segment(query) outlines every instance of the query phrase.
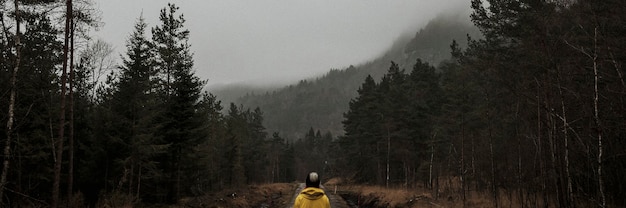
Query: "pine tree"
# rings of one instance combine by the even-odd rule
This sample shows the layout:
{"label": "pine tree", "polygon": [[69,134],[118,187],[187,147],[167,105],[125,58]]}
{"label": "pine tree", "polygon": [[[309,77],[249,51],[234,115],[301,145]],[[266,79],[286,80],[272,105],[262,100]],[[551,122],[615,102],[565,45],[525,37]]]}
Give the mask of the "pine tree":
{"label": "pine tree", "polygon": [[119,181],[116,185],[116,192],[125,193],[136,198],[140,197],[142,184],[150,189],[155,185],[150,183],[145,183],[145,179],[153,179],[161,174],[157,166],[156,156],[164,152],[165,146],[156,132],[159,125],[155,121],[161,110],[157,104],[156,89],[155,85],[156,75],[153,65],[151,44],[145,37],[144,32],[147,25],[141,16],[136,24],[135,29],[127,41],[127,52],[117,81],[113,83],[114,91],[112,95],[112,109],[117,119],[115,130],[116,135],[111,136],[118,138],[123,152],[116,156],[121,168]]}
{"label": "pine tree", "polygon": [[225,165],[227,170],[227,174],[230,179],[229,182],[231,186],[238,187],[244,185],[246,182],[244,161],[243,154],[244,139],[247,135],[246,125],[246,121],[238,107],[233,103],[231,103],[229,109],[226,119],[227,138],[226,147],[227,151],[225,157],[227,162]]}
{"label": "pine tree", "polygon": [[244,138],[243,152],[244,164],[246,172],[247,184],[266,181],[265,170],[268,165],[268,161],[266,159],[266,152],[264,152],[266,144],[267,134],[263,125],[263,113],[257,106],[253,111],[249,110],[244,111],[243,115],[245,119],[245,125],[248,132],[246,137],[242,137]]}
{"label": "pine tree", "polygon": [[349,102],[349,111],[344,114],[345,120],[343,121],[345,132],[345,136],[341,138],[342,147],[345,151],[346,156],[346,160],[341,162],[351,170],[349,174],[356,174],[357,181],[364,182],[376,181],[378,184],[382,183],[382,174],[378,169],[382,164],[380,153],[377,149],[377,143],[383,134],[379,130],[382,117],[380,114],[381,110],[380,105],[381,98],[378,92],[379,87],[371,76],[367,76],[364,82],[358,91],[359,96]]}
{"label": "pine tree", "polygon": [[152,28],[153,43],[156,50],[156,67],[159,71],[160,84],[164,88],[160,91],[161,101],[164,105],[160,133],[163,137],[166,144],[170,145],[167,151],[167,155],[162,164],[166,178],[167,190],[167,201],[173,202],[189,192],[189,190],[182,190],[194,183],[184,176],[193,163],[189,158],[193,153],[193,147],[203,142],[208,136],[204,130],[206,121],[202,120],[203,116],[198,111],[202,88],[205,83],[196,76],[193,67],[193,60],[189,42],[189,31],[185,29],[183,25],[185,21],[182,15],[175,17],[176,13],[179,8],[173,4],[169,4],[166,8],[162,9],[160,15],[161,25]]}
{"label": "pine tree", "polygon": [[221,101],[217,100],[216,96],[207,92],[204,92],[199,106],[200,112],[206,121],[206,130],[209,137],[197,147],[197,154],[192,156],[196,162],[195,168],[195,173],[192,175],[196,181],[195,185],[196,189],[194,194],[198,194],[213,190],[220,190],[226,187],[226,171],[223,167],[226,162],[224,158],[225,151],[225,137],[226,132],[225,119],[221,112],[223,108],[221,105]]}
{"label": "pine tree", "polygon": [[165,94],[168,95],[174,94],[174,83],[177,79],[177,75],[174,73],[179,73],[183,70],[190,70],[193,66],[192,54],[190,54],[188,41],[189,37],[189,31],[184,28],[185,18],[184,20],[183,15],[175,16],[179,8],[174,4],[168,3],[167,7],[162,9],[160,13],[159,19],[162,25],[152,28],[152,38],[154,46],[156,50],[156,66],[159,71],[159,74],[161,78],[161,85],[164,89]]}

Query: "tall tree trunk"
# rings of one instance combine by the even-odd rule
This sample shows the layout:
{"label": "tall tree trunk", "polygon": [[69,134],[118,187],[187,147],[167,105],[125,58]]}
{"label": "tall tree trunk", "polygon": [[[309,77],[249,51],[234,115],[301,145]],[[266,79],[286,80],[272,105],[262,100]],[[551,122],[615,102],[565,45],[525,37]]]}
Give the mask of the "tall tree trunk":
{"label": "tall tree trunk", "polygon": [[20,66],[21,53],[20,26],[20,18],[19,5],[18,0],[14,0],[15,13],[16,27],[15,42],[16,56],[15,65],[11,76],[10,85],[11,88],[10,95],[7,124],[5,146],[3,154],[4,154],[4,157],[2,173],[0,177],[0,206],[3,205],[3,196],[8,174],[10,162],[11,148],[12,137],[13,131],[15,103],[16,101],[16,95],[17,85],[16,87],[17,73]]}
{"label": "tall tree trunk", "polygon": [[611,48],[609,47],[608,46],[609,55],[611,60],[610,60],[614,66],[615,69],[619,79],[622,86],[622,92],[626,91],[626,83],[624,80],[624,78],[621,72],[621,65],[620,65],[615,58]]}
{"label": "tall tree trunk", "polygon": [[61,80],[60,108],[59,117],[58,135],[56,149],[56,157],[54,163],[54,178],[52,192],[52,200],[51,207],[55,208],[58,207],[59,201],[59,197],[61,177],[62,159],[64,138],[65,122],[65,111],[66,105],[65,101],[66,95],[66,89],[68,61],[68,54],[70,30],[70,25],[72,17],[72,0],[66,0],[66,11],[65,32],[63,54],[63,66]]}
{"label": "tall tree trunk", "polygon": [[433,171],[434,153],[434,143],[431,138],[431,154],[429,166],[429,179],[428,186],[432,191],[433,189],[432,183],[433,181]]}
{"label": "tall tree trunk", "polygon": [[568,123],[565,104],[565,98],[562,91],[560,72],[558,65],[557,68],[557,83],[559,96],[560,96],[562,116],[561,118],[562,122],[563,141],[564,147],[564,155],[566,184],[566,207],[570,207],[573,206],[573,191],[572,182],[569,165],[569,144],[568,127]]}
{"label": "tall tree trunk", "polygon": [[134,177],[135,171],[134,173],[135,166],[135,162],[133,160],[135,159],[131,159],[130,174],[128,181],[129,181],[127,192],[128,196],[132,196],[133,194],[133,190],[132,192],[133,186]]}
{"label": "tall tree trunk", "polygon": [[464,152],[465,146],[465,129],[464,118],[464,114],[462,111],[461,116],[461,159],[460,164],[461,162],[460,169],[461,189],[462,194],[463,206],[464,207],[465,207],[466,201],[466,196],[465,189],[466,185],[465,170],[465,155],[464,157],[465,151]]}
{"label": "tall tree trunk", "polygon": [[599,107],[598,109],[599,98],[598,85],[599,79],[597,61],[598,56],[597,53],[597,37],[598,33],[597,28],[594,28],[594,53],[592,59],[593,59],[594,81],[594,97],[593,101],[594,105],[594,115],[597,131],[598,153],[597,160],[598,166],[597,170],[598,174],[598,186],[600,197],[600,203],[601,207],[606,207],[606,199],[604,191],[603,177],[602,170],[602,157],[603,153],[602,138],[602,127],[599,116]]}
{"label": "tall tree trunk", "polygon": [[[472,178],[476,179],[478,178],[476,172],[476,154],[475,137],[471,136],[470,135],[471,155],[471,165],[471,174]],[[480,190],[481,187],[480,186],[481,180],[474,180],[475,190]]]}
{"label": "tall tree trunk", "polygon": [[499,207],[498,192],[499,192],[496,184],[496,179],[495,162],[493,148],[493,133],[491,117],[491,109],[489,109],[490,96],[489,93],[485,93],[487,105],[487,109],[486,116],[487,116],[488,128],[489,147],[491,166],[491,184],[493,193],[494,203],[495,207],[498,208]]}
{"label": "tall tree trunk", "polygon": [[[542,104],[540,100],[541,100],[542,95],[541,91],[542,87],[536,77],[535,81],[537,84],[537,140],[537,144],[536,144],[539,163],[539,171],[542,195],[543,205],[544,208],[548,208],[548,199],[546,183],[545,167],[542,148],[543,144],[542,139],[542,127],[541,123],[542,119],[541,112],[542,112],[541,108]],[[547,103],[547,98],[546,101]],[[546,108],[547,110],[547,105]]]}
{"label": "tall tree trunk", "polygon": [[[556,136],[557,128],[556,126],[555,115],[551,115],[547,117],[550,128],[548,134],[548,139],[550,147],[551,170],[553,179],[556,202],[557,202],[556,207],[562,207],[561,187],[562,187],[560,182],[561,174],[558,169],[557,160],[557,152],[560,148],[557,147]],[[548,105],[546,109],[552,109],[552,106]]]}
{"label": "tall tree trunk", "polygon": [[390,154],[391,148],[390,135],[389,124],[386,125],[387,133],[387,147],[386,170],[386,188],[389,188],[390,172]]}
{"label": "tall tree trunk", "polygon": [[139,167],[137,181],[136,196],[135,194],[137,200],[138,198],[139,200],[140,192],[141,184],[142,170],[142,166],[140,162],[138,169]]}
{"label": "tall tree trunk", "polygon": [[519,112],[520,104],[518,99],[516,104],[515,119],[515,136],[517,139],[518,163],[517,180],[517,184],[518,188],[517,188],[519,200],[521,207],[524,207],[524,197],[523,193],[522,172],[522,154],[521,139],[519,133],[519,125],[521,125],[521,123],[519,120]]}
{"label": "tall tree trunk", "polygon": [[69,141],[68,157],[68,167],[67,196],[70,201],[73,197],[73,192],[74,170],[74,105],[74,83],[75,79],[74,64],[74,41],[75,23],[72,18],[70,26],[70,45],[69,52],[70,50],[69,65],[70,72],[69,85],[69,101],[68,105],[69,109],[69,133],[68,137]]}

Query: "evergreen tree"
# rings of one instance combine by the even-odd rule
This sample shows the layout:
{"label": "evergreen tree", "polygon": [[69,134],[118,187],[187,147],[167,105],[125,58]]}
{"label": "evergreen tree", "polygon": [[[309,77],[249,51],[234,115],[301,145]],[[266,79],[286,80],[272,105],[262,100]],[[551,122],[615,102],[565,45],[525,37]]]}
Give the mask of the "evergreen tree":
{"label": "evergreen tree", "polygon": [[160,101],[165,105],[161,117],[159,134],[164,138],[165,143],[169,145],[166,156],[161,164],[166,178],[167,202],[174,202],[191,191],[185,187],[190,187],[195,182],[185,176],[192,170],[193,162],[189,159],[194,153],[194,147],[204,142],[208,138],[204,117],[198,110],[200,106],[201,92],[205,82],[200,80],[195,74],[193,67],[193,60],[189,43],[189,31],[184,28],[184,19],[182,15],[176,17],[176,13],[179,8],[173,4],[169,4],[166,8],[162,9],[160,15],[161,25],[157,26],[152,29],[153,44],[156,50],[155,66],[159,71],[158,75],[160,84],[163,88],[160,92]]}
{"label": "evergreen tree", "polygon": [[236,187],[244,185],[246,181],[243,151],[243,139],[247,136],[246,121],[239,109],[234,103],[231,103],[226,120],[227,136],[228,140],[226,144],[227,151],[225,155],[227,163],[224,164],[227,171],[227,175],[230,179],[229,180],[230,185]]}
{"label": "evergreen tree", "polygon": [[285,140],[280,137],[279,133],[274,132],[265,151],[267,152],[267,159],[269,163],[266,174],[270,176],[268,182],[271,183],[281,182],[285,182],[285,174],[282,170],[286,167],[283,167],[284,163],[282,155],[285,150]]}
{"label": "evergreen tree", "polygon": [[265,182],[267,177],[264,174],[268,164],[265,150],[267,134],[263,125],[263,112],[257,107],[253,111],[247,110],[242,113],[246,121],[245,125],[248,132],[246,137],[244,137],[243,154],[244,164],[246,172],[247,184],[252,184]]}
{"label": "evergreen tree", "polygon": [[112,84],[115,90],[112,95],[112,109],[116,119],[112,137],[117,138],[120,146],[114,160],[120,169],[117,175],[121,176],[115,190],[138,198],[141,192],[142,184],[151,191],[155,184],[145,183],[147,179],[153,179],[161,174],[154,157],[163,152],[165,146],[156,132],[159,124],[155,123],[156,118],[161,110],[156,102],[155,79],[155,72],[153,67],[152,52],[150,43],[145,37],[144,33],[146,25],[142,17],[136,22],[135,29],[127,41],[127,54],[123,61],[124,65],[120,67],[120,72],[118,81]]}
{"label": "evergreen tree", "polygon": [[349,111],[344,114],[345,120],[343,121],[345,132],[345,136],[341,139],[342,147],[345,151],[346,155],[345,159],[342,163],[351,170],[345,174],[356,174],[355,179],[360,182],[375,181],[382,184],[382,173],[377,169],[382,163],[380,156],[380,152],[377,147],[377,143],[383,134],[379,130],[381,121],[380,96],[378,92],[378,86],[372,77],[368,76],[358,91],[359,96],[349,102]]}
{"label": "evergreen tree", "polygon": [[[405,145],[412,148],[408,151],[412,153],[406,156],[413,159],[403,162],[406,164],[416,165],[411,168],[419,167],[423,171],[427,166],[427,159],[433,157],[434,151],[439,152],[447,148],[440,144],[439,138],[445,138],[439,136],[441,128],[439,127],[441,123],[439,119],[440,109],[443,102],[443,93],[440,87],[440,77],[433,66],[418,59],[407,79],[406,90],[405,96],[407,96],[406,100],[407,104],[405,120],[407,129],[410,137]],[[427,176],[422,171],[422,177]],[[408,161],[416,161],[412,164]]]}
{"label": "evergreen tree", "polygon": [[224,159],[226,143],[226,130],[225,119],[221,112],[222,110],[221,102],[212,94],[205,92],[199,105],[199,110],[206,123],[205,129],[209,137],[195,149],[198,154],[192,155],[194,161],[196,161],[194,169],[193,179],[196,180],[195,189],[193,194],[198,194],[213,190],[220,190],[226,187],[227,183],[225,179],[227,174],[223,167],[227,161]]}
{"label": "evergreen tree", "polygon": [[152,38],[154,46],[157,52],[156,65],[161,78],[160,83],[165,94],[168,95],[175,94],[173,85],[176,80],[179,79],[175,73],[179,73],[183,70],[190,70],[193,66],[192,55],[189,50],[190,45],[188,43],[189,35],[189,31],[184,28],[185,20],[182,15],[176,17],[176,13],[179,8],[174,4],[168,3],[166,8],[161,9],[159,19],[161,21],[162,25],[152,28]]}

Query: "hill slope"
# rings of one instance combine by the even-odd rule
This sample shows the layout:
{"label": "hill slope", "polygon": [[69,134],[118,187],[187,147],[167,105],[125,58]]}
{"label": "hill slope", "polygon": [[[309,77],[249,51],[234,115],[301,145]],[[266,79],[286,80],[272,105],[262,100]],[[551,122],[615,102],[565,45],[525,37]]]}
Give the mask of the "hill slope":
{"label": "hill slope", "polygon": [[[349,101],[356,96],[357,91],[367,75],[371,75],[377,80],[386,73],[391,61],[398,63],[400,67],[410,71],[413,65],[418,58],[431,63],[437,64],[442,61],[450,58],[450,43],[455,39],[463,48],[466,44],[466,34],[475,37],[481,33],[469,22],[468,18],[460,15],[447,16],[440,16],[432,20],[411,38],[399,38],[395,43],[384,55],[370,62],[357,66],[351,66],[345,69],[332,69],[325,75],[316,79],[303,80],[296,84],[281,88],[266,91],[266,94],[251,90],[233,102],[248,107],[260,107],[264,113],[264,124],[268,132],[280,132],[281,136],[291,139],[301,138],[307,130],[311,128],[318,129],[322,132],[330,132],[335,136],[343,134],[343,113],[347,111]],[[228,88],[214,92],[219,98],[231,98],[235,97]],[[230,101],[222,99],[226,102]]]}

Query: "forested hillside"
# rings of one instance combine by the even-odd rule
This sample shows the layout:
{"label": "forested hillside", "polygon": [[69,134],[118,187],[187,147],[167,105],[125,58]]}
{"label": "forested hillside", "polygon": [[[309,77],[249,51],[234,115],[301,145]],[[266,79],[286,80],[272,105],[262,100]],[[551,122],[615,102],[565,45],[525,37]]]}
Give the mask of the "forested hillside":
{"label": "forested hillside", "polygon": [[[347,112],[348,107],[347,103],[356,96],[356,91],[366,76],[370,75],[377,80],[382,77],[391,61],[398,63],[401,68],[411,68],[418,58],[436,64],[450,58],[450,45],[454,39],[462,46],[466,45],[468,35],[475,37],[480,37],[480,31],[470,23],[468,16],[464,16],[464,11],[457,14],[443,14],[430,21],[414,35],[400,38],[380,57],[367,63],[351,66],[345,69],[332,69],[324,76],[301,81],[296,84],[263,93],[250,92],[234,102],[246,106],[259,106],[265,113],[265,125],[269,132],[279,132],[290,140],[302,138],[306,130],[312,127],[323,132],[329,132],[336,136],[344,133],[342,123],[343,113]],[[227,96],[228,91],[218,91],[217,96]]]}

